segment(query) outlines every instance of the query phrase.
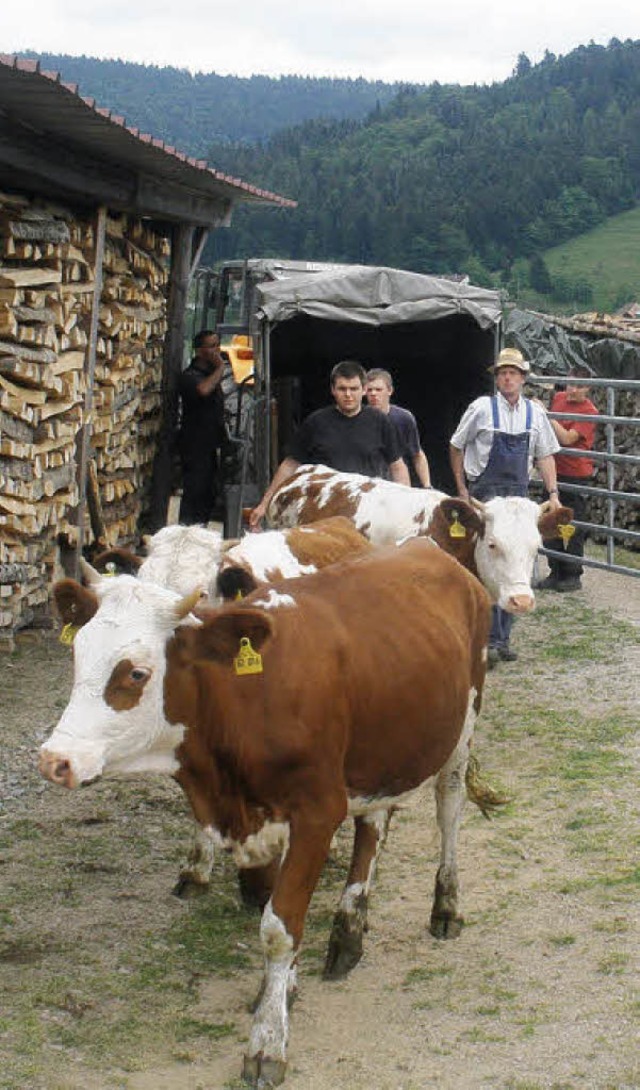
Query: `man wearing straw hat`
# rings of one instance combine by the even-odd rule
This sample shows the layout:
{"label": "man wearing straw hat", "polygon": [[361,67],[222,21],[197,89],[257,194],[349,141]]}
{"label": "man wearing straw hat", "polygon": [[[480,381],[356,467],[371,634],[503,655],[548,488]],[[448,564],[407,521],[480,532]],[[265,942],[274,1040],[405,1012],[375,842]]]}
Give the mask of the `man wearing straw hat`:
{"label": "man wearing straw hat", "polygon": [[[559,444],[543,408],[521,394],[530,365],[516,348],[503,348],[491,370],[495,373],[497,392],[492,396],[480,396],[467,408],[451,440],[450,461],[460,498],[487,501],[497,496],[526,496],[532,464],[536,463],[549,496],[552,509],[560,506],[557,485],[554,455],[559,449]],[[494,666],[499,661],[515,661],[517,654],[509,645],[513,616],[494,605],[489,647],[489,665]]]}

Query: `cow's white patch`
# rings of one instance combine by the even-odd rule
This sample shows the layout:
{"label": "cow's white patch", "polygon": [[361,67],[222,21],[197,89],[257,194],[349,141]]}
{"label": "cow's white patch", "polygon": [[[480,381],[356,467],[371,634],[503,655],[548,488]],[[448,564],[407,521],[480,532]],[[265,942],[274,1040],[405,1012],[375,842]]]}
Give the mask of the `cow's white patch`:
{"label": "cow's white patch", "polygon": [[278,592],[272,588],[266,593],[266,597],[259,597],[254,600],[254,604],[266,610],[274,610],[280,608],[290,608],[295,607],[296,603],[294,598],[289,594]]}
{"label": "cow's white patch", "polygon": [[[174,752],[182,739],[183,727],[170,725],[165,718],[163,685],[166,667],[165,646],[176,625],[176,606],[181,596],[164,588],[125,575],[101,580],[95,589],[100,601],[99,609],[91,620],[79,630],[74,643],[74,683],[70,701],[53,733],[42,747],[43,757],[53,757],[69,762],[75,784],[87,782],[109,771],[176,771]],[[149,678],[135,707],[122,711],[115,710],[105,699],[108,684],[117,666],[125,660],[149,673]]]}
{"label": "cow's white patch", "polygon": [[314,572],[316,568],[312,564],[302,565],[288,545],[286,532],[279,530],[271,530],[258,534],[248,533],[238,545],[228,551],[221,565],[221,572],[228,566],[237,565],[247,568],[258,582],[267,582],[269,573],[277,571],[281,573],[282,578],[291,578]]}
{"label": "cow's white patch", "polygon": [[340,909],[348,915],[352,915],[356,912],[357,903],[363,894],[368,894],[369,882],[357,882],[346,886],[342,894],[340,902]]}
{"label": "cow's white patch", "polygon": [[175,751],[182,742],[186,728],[178,724],[165,729],[150,749],[138,755],[117,760],[110,765],[108,773],[121,774],[144,773],[173,774],[178,771],[180,764],[175,755]]}
{"label": "cow's white patch", "polygon": [[[399,806],[411,799],[419,788],[415,788],[401,793],[396,796],[374,797],[367,797],[353,796],[348,799],[348,814],[353,817],[374,814],[380,812],[387,811],[393,807]],[[426,782],[431,782],[432,776]]]}
{"label": "cow's white patch", "polygon": [[223,836],[217,830],[212,830],[212,836],[219,847],[231,853],[235,862],[239,867],[247,868],[265,865],[284,854],[288,850],[290,830],[288,822],[271,822],[267,821],[257,833],[251,834],[243,841],[239,841]]}
{"label": "cow's white patch", "polygon": [[288,1032],[287,994],[295,985],[295,973],[292,969],[294,954],[292,936],[288,933],[282,920],[275,913],[269,900],[262,914],[260,934],[265,960],[264,988],[261,1001],[255,1016],[250,1035],[248,1054],[252,1057],[262,1053],[272,1059],[285,1060]]}
{"label": "cow's white patch", "polygon": [[210,879],[215,857],[216,836],[212,826],[203,827],[196,823],[194,837],[187,862],[181,870],[180,875],[181,880],[193,882],[194,884],[204,886],[208,885]]}
{"label": "cow's white patch", "polygon": [[[532,609],[535,600],[531,584],[534,563],[541,540],[538,528],[539,508],[534,502],[522,497],[499,497],[485,503],[482,514],[485,524],[484,534],[477,539],[474,554],[478,575],[493,599],[501,608],[513,612],[525,612],[527,606]],[[516,599],[520,600],[521,608],[516,608]]]}
{"label": "cow's white patch", "polygon": [[138,571],[138,578],[145,582],[151,582],[168,588],[183,596],[189,593],[198,585],[202,585],[212,600],[216,598],[216,580],[223,548],[223,539],[220,533],[201,526],[188,526],[173,525],[162,528],[147,541],[148,556]]}

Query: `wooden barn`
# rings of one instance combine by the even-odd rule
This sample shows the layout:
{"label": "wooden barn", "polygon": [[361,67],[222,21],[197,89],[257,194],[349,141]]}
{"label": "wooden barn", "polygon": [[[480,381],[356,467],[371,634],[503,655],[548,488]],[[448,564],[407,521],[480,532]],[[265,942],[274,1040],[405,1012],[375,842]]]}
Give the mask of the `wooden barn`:
{"label": "wooden barn", "polygon": [[162,525],[169,496],[170,445],[183,352],[185,306],[188,286],[210,229],[228,224],[236,202],[248,201],[292,207],[294,202],[223,174],[134,128],[32,61],[0,55],[0,644],[11,647],[16,631],[46,623],[50,580],[59,540],[66,541],[77,557],[83,542],[100,533],[112,543],[134,540],[140,521]]}

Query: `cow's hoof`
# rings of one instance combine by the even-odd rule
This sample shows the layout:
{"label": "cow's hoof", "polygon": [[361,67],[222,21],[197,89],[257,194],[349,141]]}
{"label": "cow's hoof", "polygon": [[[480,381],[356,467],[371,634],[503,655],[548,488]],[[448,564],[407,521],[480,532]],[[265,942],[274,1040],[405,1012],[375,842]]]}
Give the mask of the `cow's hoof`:
{"label": "cow's hoof", "polygon": [[271,1059],[259,1055],[255,1057],[244,1056],[242,1078],[249,1085],[259,1090],[264,1090],[281,1085],[285,1078],[286,1072],[286,1061]]}
{"label": "cow's hoof", "polygon": [[464,924],[463,916],[441,915],[432,914],[430,922],[430,932],[435,938],[443,940],[452,939],[459,937]]}
{"label": "cow's hoof", "polygon": [[208,883],[195,882],[193,878],[187,875],[180,875],[172,891],[173,895],[181,899],[188,900],[195,899],[204,895],[208,892],[209,887]]}
{"label": "cow's hoof", "polygon": [[358,963],[362,956],[363,950],[362,931],[358,928],[349,929],[339,914],[335,919],[330,938],[323,974],[323,980],[338,980],[344,978]]}

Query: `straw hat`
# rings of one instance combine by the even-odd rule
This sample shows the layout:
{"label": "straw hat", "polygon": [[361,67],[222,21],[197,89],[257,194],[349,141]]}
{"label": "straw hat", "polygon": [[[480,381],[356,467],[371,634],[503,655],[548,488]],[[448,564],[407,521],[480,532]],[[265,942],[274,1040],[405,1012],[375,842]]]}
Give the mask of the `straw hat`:
{"label": "straw hat", "polygon": [[494,365],[488,369],[494,372],[503,367],[514,367],[526,375],[530,370],[530,366],[529,362],[525,360],[521,352],[514,348],[508,347],[501,350]]}

